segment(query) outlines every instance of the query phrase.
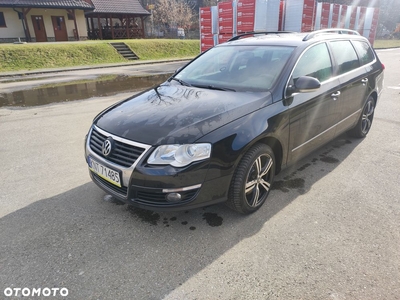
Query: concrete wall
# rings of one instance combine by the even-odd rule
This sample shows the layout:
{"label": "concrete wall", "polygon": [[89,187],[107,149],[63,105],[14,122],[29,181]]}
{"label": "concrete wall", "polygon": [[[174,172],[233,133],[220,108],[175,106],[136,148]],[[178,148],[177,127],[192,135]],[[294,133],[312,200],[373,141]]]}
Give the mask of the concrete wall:
{"label": "concrete wall", "polygon": [[[51,16],[63,16],[65,20],[69,40],[75,40],[73,31],[75,28],[73,20],[68,20],[67,10],[62,9],[31,9],[26,17],[27,19],[29,29],[33,43],[35,40],[35,33],[32,22],[31,15],[39,15],[43,16],[44,23],[48,40],[49,41],[55,41],[55,36]],[[25,34],[23,28],[22,21],[18,18],[18,14],[10,8],[0,8],[0,12],[4,12],[5,21],[7,27],[0,27],[0,42],[13,42],[18,40],[18,36],[23,41],[25,41]],[[75,10],[78,30],[81,40],[87,40],[87,29],[86,22],[83,10]]]}

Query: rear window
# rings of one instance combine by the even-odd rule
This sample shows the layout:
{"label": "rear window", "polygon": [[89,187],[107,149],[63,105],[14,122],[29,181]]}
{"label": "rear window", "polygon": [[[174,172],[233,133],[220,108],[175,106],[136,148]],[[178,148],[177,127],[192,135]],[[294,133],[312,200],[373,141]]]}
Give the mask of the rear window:
{"label": "rear window", "polygon": [[360,41],[354,41],[352,42],[359,56],[359,57],[361,64],[361,65],[365,65],[373,61],[374,61],[375,57],[373,52],[368,43]]}
{"label": "rear window", "polygon": [[340,75],[360,67],[360,63],[357,55],[353,46],[350,41],[331,41],[331,46],[332,52],[338,67],[338,75]]}

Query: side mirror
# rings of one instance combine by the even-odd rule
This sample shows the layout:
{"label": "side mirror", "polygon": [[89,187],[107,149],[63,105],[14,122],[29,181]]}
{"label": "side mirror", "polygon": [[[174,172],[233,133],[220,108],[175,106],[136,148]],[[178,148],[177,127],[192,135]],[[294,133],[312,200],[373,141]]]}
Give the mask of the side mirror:
{"label": "side mirror", "polygon": [[294,93],[300,93],[313,92],[319,89],[321,85],[320,81],[317,79],[313,77],[306,76],[302,76],[297,79],[295,84],[294,85],[292,84],[288,85],[286,93],[288,97],[292,95]]}
{"label": "side mirror", "polygon": [[[284,106],[289,106],[291,105],[293,101],[293,96],[291,96],[295,93],[300,93],[313,92],[319,89],[321,85],[320,81],[317,79],[313,77],[306,76],[302,76],[297,79],[295,84],[289,84],[287,87],[286,92],[286,96],[283,102]],[[293,80],[290,81],[293,82]]]}
{"label": "side mirror", "polygon": [[298,92],[302,93],[309,92],[313,92],[317,90],[321,87],[321,84],[319,80],[313,77],[305,76],[301,76],[296,80],[295,87],[295,91]]}

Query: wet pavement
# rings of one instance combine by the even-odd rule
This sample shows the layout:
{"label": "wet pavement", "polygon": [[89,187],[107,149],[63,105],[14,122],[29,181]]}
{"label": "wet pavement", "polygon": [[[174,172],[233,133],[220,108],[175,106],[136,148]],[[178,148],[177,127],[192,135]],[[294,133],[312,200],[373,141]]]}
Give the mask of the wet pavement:
{"label": "wet pavement", "polygon": [[59,102],[63,102],[86,99],[101,96],[109,96],[124,92],[132,92],[149,88],[161,83],[173,74],[175,70],[187,63],[187,61],[180,61],[165,62],[148,64],[140,64],[121,66],[117,66],[78,70],[74,69],[66,70],[53,70],[41,73],[23,74],[19,74],[11,76],[3,76],[0,72],[0,107],[9,106],[36,106]]}
{"label": "wet pavement", "polygon": [[5,106],[38,106],[53,103],[87,99],[92,97],[107,96],[118,94],[122,92],[132,92],[149,88],[158,84],[169,78],[174,73],[168,73],[164,74],[139,76],[114,75],[106,79],[101,77],[86,81],[87,82],[73,81],[67,83],[63,82],[55,84],[39,86],[34,88],[14,91],[7,93],[0,93],[0,107]]}

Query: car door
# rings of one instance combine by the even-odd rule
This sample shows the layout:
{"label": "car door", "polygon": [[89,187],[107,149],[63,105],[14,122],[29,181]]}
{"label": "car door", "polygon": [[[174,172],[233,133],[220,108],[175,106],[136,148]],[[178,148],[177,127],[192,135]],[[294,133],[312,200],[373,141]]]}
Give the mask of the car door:
{"label": "car door", "polygon": [[296,80],[301,76],[308,76],[316,78],[321,82],[321,86],[317,91],[302,93],[296,93],[291,96],[290,115],[290,128],[288,162],[294,161],[299,159],[333,138],[335,125],[339,118],[339,109],[337,100],[339,96],[339,80],[333,77],[333,70],[332,61],[326,43],[320,43],[305,50],[295,66],[290,80],[290,84],[295,84]]}
{"label": "car door", "polygon": [[337,67],[335,72],[339,79],[341,86],[340,92],[341,94],[338,100],[340,112],[340,119],[337,126],[335,135],[337,135],[345,131],[351,127],[356,123],[368,93],[368,75],[365,67],[361,66],[358,56],[352,44],[349,40],[339,40],[337,41],[331,41],[329,45],[332,52],[332,55]]}

